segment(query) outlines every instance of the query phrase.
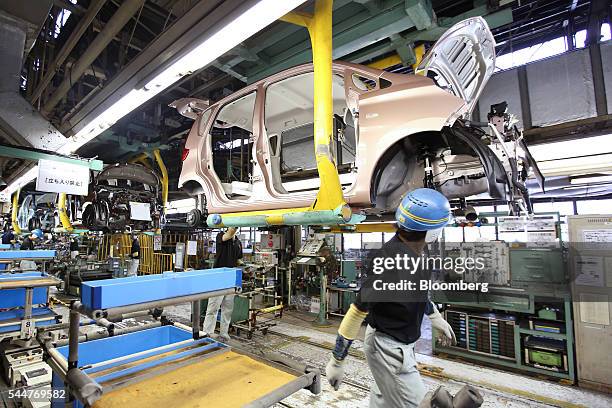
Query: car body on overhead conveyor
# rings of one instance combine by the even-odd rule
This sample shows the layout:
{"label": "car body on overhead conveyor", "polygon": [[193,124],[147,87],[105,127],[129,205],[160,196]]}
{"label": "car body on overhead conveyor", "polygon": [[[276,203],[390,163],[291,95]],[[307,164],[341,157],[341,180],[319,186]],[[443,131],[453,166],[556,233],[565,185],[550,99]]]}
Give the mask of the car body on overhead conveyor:
{"label": "car body on overhead conveyor", "polygon": [[90,186],[90,194],[89,201],[84,204],[82,220],[84,226],[90,230],[114,232],[130,230],[147,230],[160,228],[162,209],[160,197],[160,179],[154,171],[140,164],[127,164],[123,163],[108,166],[97,175]]}
{"label": "car body on overhead conveyor", "polygon": [[[435,188],[452,200],[487,192],[492,198],[508,200],[516,211],[520,208],[529,210],[529,200],[523,183],[535,165],[517,129],[475,124],[468,120],[479,96],[495,68],[495,41],[483,18],[471,18],[455,25],[442,36],[417,67],[417,75],[396,74],[346,62],[334,62],[332,80],[334,124],[332,150],[346,202],[356,211],[366,215],[381,214],[394,210],[405,192],[423,186]],[[172,106],[195,121],[186,141],[178,187],[202,198],[201,207],[211,213],[224,213],[305,207],[313,203],[320,185],[315,157],[313,129],[313,64],[304,64],[284,71],[254,83],[212,105],[202,100],[186,99],[175,101]]]}

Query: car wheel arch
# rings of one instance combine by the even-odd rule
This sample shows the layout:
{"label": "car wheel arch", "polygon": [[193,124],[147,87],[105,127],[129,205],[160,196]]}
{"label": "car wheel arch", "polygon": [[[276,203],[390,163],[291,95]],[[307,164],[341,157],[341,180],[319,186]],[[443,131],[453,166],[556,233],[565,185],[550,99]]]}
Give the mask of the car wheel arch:
{"label": "car wheel arch", "polygon": [[[433,137],[438,137],[442,138],[442,132],[439,130],[432,130],[413,133],[400,138],[390,145],[378,159],[373,168],[370,180],[370,202],[376,207],[380,183],[383,178],[384,173],[389,167],[394,165],[394,160],[398,154],[417,153],[414,151],[408,151],[412,147],[417,147],[416,145],[410,146],[415,139],[425,139]],[[404,175],[404,180],[409,180],[413,178],[415,174]],[[419,166],[415,166],[411,170],[407,164],[406,171],[414,171]]]}

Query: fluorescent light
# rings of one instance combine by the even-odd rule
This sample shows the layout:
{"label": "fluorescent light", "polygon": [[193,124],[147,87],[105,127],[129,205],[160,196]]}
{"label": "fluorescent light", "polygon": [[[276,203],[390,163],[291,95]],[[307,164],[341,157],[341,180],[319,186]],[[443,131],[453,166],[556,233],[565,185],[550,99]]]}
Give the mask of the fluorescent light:
{"label": "fluorescent light", "polygon": [[[140,89],[133,89],[121,98],[79,131],[63,146],[57,150],[58,153],[69,155],[110,127],[123,117],[183,77],[209,64],[222,55],[267,26],[305,2],[306,0],[261,0],[230,22],[206,40],[155,77]],[[12,193],[37,177],[37,166],[6,188]]]}
{"label": "fluorescent light", "polygon": [[142,89],[134,89],[116,102],[91,122],[75,134],[70,142],[58,151],[65,154],[73,153],[80,147],[110,127],[120,119],[183,77],[192,73],[211,63],[231,49],[291,11],[307,0],[261,0],[236,18],[225,25],[190,52],[178,60],[151,80]]}
{"label": "fluorescent light", "polygon": [[570,184],[575,185],[579,185],[597,183],[603,183],[612,182],[612,175],[609,175],[605,176],[586,177],[582,178],[573,178],[570,180]]}

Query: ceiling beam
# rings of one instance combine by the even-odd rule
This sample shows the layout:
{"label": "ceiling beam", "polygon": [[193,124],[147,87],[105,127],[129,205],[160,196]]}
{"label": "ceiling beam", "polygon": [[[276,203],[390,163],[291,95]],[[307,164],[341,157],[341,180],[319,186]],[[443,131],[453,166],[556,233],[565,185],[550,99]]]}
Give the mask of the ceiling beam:
{"label": "ceiling beam", "polygon": [[[341,22],[333,26],[333,58],[337,59],[377,42],[381,39],[408,29],[415,26],[412,21],[405,13],[404,0],[384,2],[385,10],[372,17],[367,10]],[[312,57],[309,37],[305,38],[301,43],[277,55],[270,58],[270,66],[262,69],[258,67],[244,74],[250,83],[288,68],[311,61]]]}

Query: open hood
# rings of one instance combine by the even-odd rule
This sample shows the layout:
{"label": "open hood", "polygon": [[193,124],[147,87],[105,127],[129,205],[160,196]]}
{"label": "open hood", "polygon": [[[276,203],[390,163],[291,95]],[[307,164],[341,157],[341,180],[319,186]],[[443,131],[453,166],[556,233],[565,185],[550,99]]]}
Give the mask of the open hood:
{"label": "open hood", "polygon": [[466,103],[467,110],[466,115],[471,113],[484,87],[493,73],[495,66],[495,40],[485,20],[481,17],[474,17],[462,21],[456,24],[443,34],[423,59],[415,71],[418,74],[430,77],[442,88],[463,99]]}

